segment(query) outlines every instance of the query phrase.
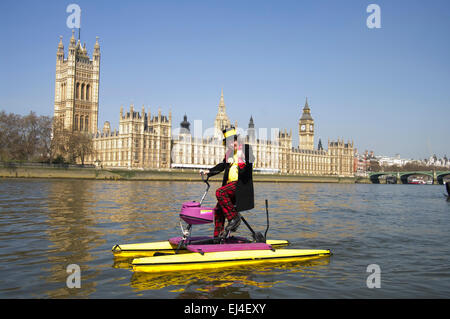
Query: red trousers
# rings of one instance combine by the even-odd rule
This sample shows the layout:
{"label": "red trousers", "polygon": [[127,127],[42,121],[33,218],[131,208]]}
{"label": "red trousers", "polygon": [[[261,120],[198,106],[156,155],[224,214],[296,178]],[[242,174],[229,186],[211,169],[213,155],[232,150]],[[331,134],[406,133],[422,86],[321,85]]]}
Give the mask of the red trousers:
{"label": "red trousers", "polygon": [[215,209],[215,222],[214,237],[218,237],[220,233],[224,230],[225,216],[228,221],[234,218],[237,214],[235,206],[236,201],[235,196],[236,186],[237,182],[233,181],[217,189],[216,193],[216,197],[218,202]]}

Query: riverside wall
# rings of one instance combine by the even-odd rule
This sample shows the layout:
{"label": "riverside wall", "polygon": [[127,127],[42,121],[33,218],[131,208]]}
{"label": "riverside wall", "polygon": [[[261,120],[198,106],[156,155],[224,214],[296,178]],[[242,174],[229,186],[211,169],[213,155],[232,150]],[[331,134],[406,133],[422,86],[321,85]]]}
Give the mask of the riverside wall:
{"label": "riverside wall", "polygon": [[[72,167],[30,167],[18,165],[12,165],[6,166],[0,166],[0,178],[49,178],[107,180],[133,180],[166,181],[197,181],[201,178],[197,171],[175,169],[157,170],[139,170],[117,169],[105,169]],[[291,175],[285,174],[265,174],[254,172],[253,177],[254,182],[274,182],[281,183],[285,182],[314,183],[363,183],[366,181],[353,177],[325,176]],[[222,181],[222,175],[220,174],[211,178],[211,181]]]}

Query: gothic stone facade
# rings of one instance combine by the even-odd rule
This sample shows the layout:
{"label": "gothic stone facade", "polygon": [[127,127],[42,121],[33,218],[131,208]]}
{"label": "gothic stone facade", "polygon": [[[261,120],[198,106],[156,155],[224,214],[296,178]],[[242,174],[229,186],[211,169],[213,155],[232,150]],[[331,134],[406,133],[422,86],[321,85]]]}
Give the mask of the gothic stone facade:
{"label": "gothic stone facade", "polygon": [[65,57],[64,48],[61,36],[57,51],[55,85],[54,117],[59,120],[67,130],[84,131],[92,134],[97,132],[99,89],[100,59],[100,48],[97,37],[95,45],[92,60],[88,55],[85,45],[81,46],[80,40],[76,41],[72,32],[67,58]]}
{"label": "gothic stone facade", "polygon": [[157,169],[170,167],[171,133],[171,114],[169,111],[169,117],[162,115],[160,109],[157,116],[151,116],[150,112],[146,114],[144,106],[141,113],[134,111],[134,105],[130,105],[130,111],[124,114],[122,106],[120,111],[119,130],[112,131],[109,122],[105,122],[102,132],[97,132],[93,137],[95,155],[89,156],[88,162],[106,167],[136,169]]}
{"label": "gothic stone facade", "polygon": [[[353,142],[344,143],[343,139],[335,142],[328,141],[328,150],[314,149],[314,121],[311,115],[307,100],[299,123],[299,137],[300,145],[296,148],[292,147],[292,130],[288,133],[286,129],[276,134],[273,140],[267,139],[256,139],[253,118],[251,117],[247,130],[241,137],[252,146],[255,159],[254,165],[255,171],[274,173],[294,174],[323,176],[323,175],[354,176],[353,161]],[[209,137],[195,137],[191,135],[186,116],[181,124],[180,133],[172,135],[172,168],[208,168],[221,161],[224,155],[224,149],[221,136],[215,132],[220,132],[224,127],[231,125],[225,110],[225,105],[222,91],[215,123],[214,135]]]}
{"label": "gothic stone facade", "polygon": [[[85,44],[82,48],[79,39],[77,43],[72,32],[67,59],[64,54],[64,47],[61,38],[57,50],[54,115],[68,130],[85,132],[93,137],[94,155],[89,156],[85,162],[113,168],[146,169],[191,168],[206,168],[211,167],[222,160],[224,155],[224,148],[222,144],[222,130],[231,125],[227,115],[222,91],[214,124],[214,134],[207,137],[192,137],[186,117],[181,124],[182,128],[180,133],[172,134],[172,121],[170,111],[168,117],[161,114],[160,109],[154,117],[142,107],[142,112],[135,112],[133,104],[125,115],[122,106],[120,111],[119,130],[111,130],[109,122],[105,122],[102,132],[98,131],[100,48],[97,38],[94,48],[92,59],[88,56]],[[298,125],[299,131],[299,144],[297,148],[292,147],[292,131],[279,132],[271,139],[256,139],[253,118],[251,118],[247,131],[240,136],[252,146],[255,157],[254,170],[264,172],[276,172],[289,174],[353,176],[353,142],[344,143],[343,139],[336,142],[328,142],[328,150],[314,149],[314,122],[307,100]]]}

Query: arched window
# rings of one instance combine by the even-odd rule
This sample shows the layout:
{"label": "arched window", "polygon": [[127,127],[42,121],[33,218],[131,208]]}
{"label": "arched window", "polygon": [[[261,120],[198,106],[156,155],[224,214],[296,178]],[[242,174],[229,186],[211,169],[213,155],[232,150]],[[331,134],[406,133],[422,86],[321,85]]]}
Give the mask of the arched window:
{"label": "arched window", "polygon": [[85,98],[85,86],[84,82],[81,86],[81,99],[84,100]]}
{"label": "arched window", "polygon": [[89,83],[86,87],[86,100],[90,100],[90,86]]}
{"label": "arched window", "polygon": [[76,86],[76,99],[79,99],[80,97],[80,83],[77,83]]}
{"label": "arched window", "polygon": [[75,119],[74,128],[75,131],[78,130],[78,115],[75,115]]}
{"label": "arched window", "polygon": [[80,117],[80,126],[79,130],[82,131],[83,131],[83,126],[84,122],[83,124],[84,118],[82,114]]}
{"label": "arched window", "polygon": [[88,131],[89,123],[89,119],[87,115],[85,118],[85,131]]}

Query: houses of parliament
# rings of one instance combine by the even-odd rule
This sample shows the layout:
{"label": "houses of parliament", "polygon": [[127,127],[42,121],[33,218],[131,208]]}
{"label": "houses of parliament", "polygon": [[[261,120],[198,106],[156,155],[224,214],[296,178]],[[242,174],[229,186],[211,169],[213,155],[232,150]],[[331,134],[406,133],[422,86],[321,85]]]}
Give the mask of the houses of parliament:
{"label": "houses of parliament", "polygon": [[[232,125],[226,111],[223,89],[220,96],[213,132],[207,136],[194,136],[186,115],[178,127],[172,130],[172,114],[162,115],[160,108],[154,115],[143,107],[139,110],[132,104],[126,111],[121,105],[119,119],[119,128],[113,130],[106,121],[100,131],[98,126],[100,69],[100,46],[97,37],[91,59],[88,54],[86,46],[77,41],[72,33],[66,58],[63,43],[61,38],[57,49],[55,89],[54,117],[62,123],[67,130],[85,132],[93,137],[94,154],[88,156],[84,163],[99,165],[106,168],[141,169],[188,169],[209,168],[223,160],[225,151],[222,142],[222,130]],[[314,148],[315,124],[307,99],[298,121],[299,146],[292,146],[292,130],[276,130],[271,138],[258,138],[252,116],[249,120],[248,126],[245,130],[236,126],[242,141],[251,145],[255,159],[254,168],[256,172],[308,175],[316,175],[353,176],[354,148],[353,142],[346,143],[342,140],[329,141],[325,151],[320,140]]]}

